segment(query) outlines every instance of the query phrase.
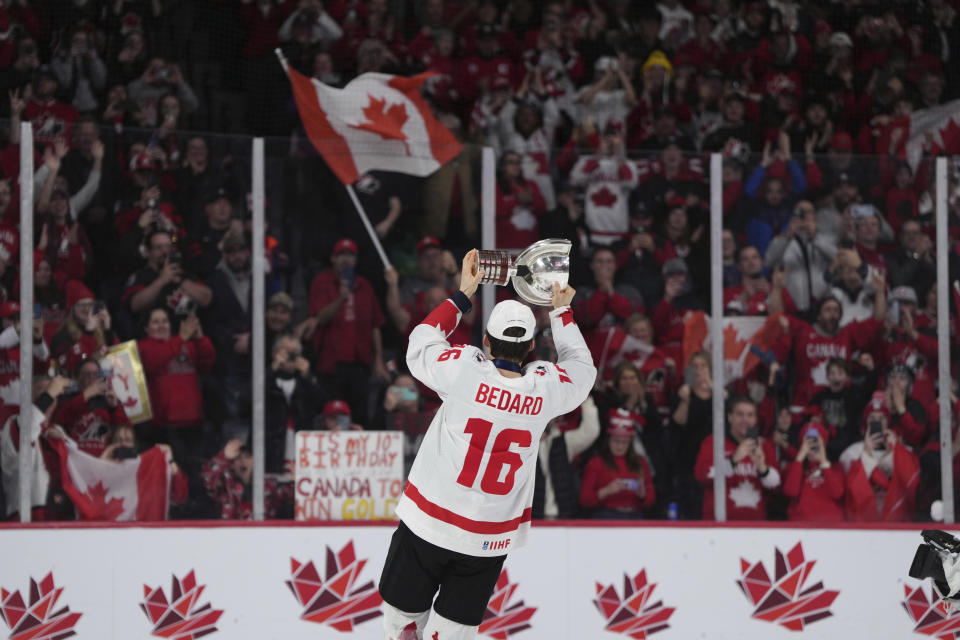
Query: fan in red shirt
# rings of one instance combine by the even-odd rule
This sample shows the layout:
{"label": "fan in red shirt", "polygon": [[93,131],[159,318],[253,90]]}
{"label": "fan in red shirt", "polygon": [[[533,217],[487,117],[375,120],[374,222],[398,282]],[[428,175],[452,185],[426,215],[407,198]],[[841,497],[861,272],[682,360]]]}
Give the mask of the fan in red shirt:
{"label": "fan in red shirt", "polygon": [[161,306],[150,313],[146,331],[147,337],[137,342],[148,387],[153,416],[150,426],[137,430],[149,444],[162,443],[171,444],[177,460],[181,462],[191,476],[200,467],[203,430],[203,401],[198,374],[210,372],[216,359],[212,342],[205,336],[195,315],[187,316],[180,324],[178,335],[172,336],[169,312]]}
{"label": "fan in red shirt", "polygon": [[887,522],[908,521],[912,519],[916,494],[920,478],[919,462],[915,454],[901,442],[896,433],[890,427],[890,412],[886,407],[882,393],[876,393],[864,411],[865,434],[863,441],[853,444],[844,451],[840,460],[846,472],[845,483],[846,490],[845,511],[848,520],[858,522]]}
{"label": "fan in red shirt", "polygon": [[75,378],[81,391],[68,398],[62,398],[58,401],[53,421],[63,427],[69,436],[77,443],[80,450],[98,458],[108,446],[112,432],[118,426],[130,424],[124,409],[119,403],[116,395],[110,386],[109,373],[102,371],[96,360],[87,360],[80,365]]}
{"label": "fan in red shirt", "polygon": [[815,322],[812,326],[799,319],[782,316],[780,322],[784,332],[773,346],[778,362],[785,362],[792,352],[794,363],[794,388],[791,408],[797,412],[808,405],[815,394],[827,388],[827,363],[832,358],[851,359],[854,352],[868,348],[881,334],[884,327],[881,320],[886,312],[885,298],[878,292],[873,318],[851,322],[840,330],[841,304],[834,296],[828,296],[820,301]]}
{"label": "fan in red shirt", "polygon": [[598,453],[588,462],[584,471],[580,495],[580,505],[594,510],[593,518],[624,519],[642,518],[643,510],[654,506],[656,499],[650,468],[645,459],[637,454],[632,444],[635,431],[632,419],[610,421],[606,437],[599,446]]}
{"label": "fan in red shirt", "polygon": [[759,437],[756,403],[746,397],[738,396],[730,401],[727,416],[729,427],[724,443],[724,458],[714,465],[713,435],[709,436],[702,442],[694,469],[694,476],[705,488],[703,499],[703,520],[714,520],[714,500],[713,481],[715,470],[719,467],[726,477],[726,510],[728,520],[766,520],[766,508],[768,493],[778,488],[782,482],[776,466],[776,454],[772,440]]}
{"label": "fan in red shirt", "polygon": [[842,501],[844,490],[844,478],[842,470],[838,464],[831,464],[827,456],[826,445],[829,439],[827,431],[823,426],[815,422],[808,422],[804,427],[802,433],[802,443],[795,459],[787,466],[783,487],[784,494],[791,500],[787,512],[789,521],[839,522],[844,520]]}
{"label": "fan in red shirt", "polygon": [[56,139],[72,140],[72,124],[78,119],[79,113],[71,106],[59,101],[55,98],[59,85],[57,78],[51,67],[44,66],[37,70],[34,85],[33,97],[25,107],[23,119],[32,123],[36,140],[42,144],[53,144]]}
{"label": "fan in red shirt", "polygon": [[65,287],[67,316],[52,340],[51,351],[59,369],[68,372],[76,371],[82,361],[89,358],[98,359],[106,355],[107,350],[118,341],[111,327],[111,317],[104,305],[98,308],[94,300],[94,294],[79,280],[70,280]]}
{"label": "fan in red shirt", "polygon": [[494,78],[503,78],[509,81],[514,74],[514,68],[510,57],[502,54],[500,43],[501,32],[496,24],[479,24],[476,29],[476,54],[461,59],[454,78],[454,84],[458,98],[466,108],[471,107],[483,93],[491,89]]}
{"label": "fan in red shirt", "polygon": [[739,251],[738,265],[742,278],[742,283],[724,288],[723,293],[724,310],[728,314],[753,316],[772,314],[783,310],[790,315],[797,315],[797,307],[785,286],[786,272],[779,268],[769,281],[763,272],[763,259],[755,246],[745,245]]}
{"label": "fan in red shirt", "polygon": [[545,202],[537,185],[523,177],[521,156],[514,152],[506,152],[501,159],[501,169],[497,181],[496,236],[499,247],[519,249],[526,247],[540,239],[538,228],[538,219],[546,210]]}
{"label": "fan in red shirt", "polygon": [[312,338],[318,358],[315,366],[329,395],[347,400],[361,423],[367,423],[366,409],[369,377],[371,372],[380,379],[389,380],[382,358],[381,326],[386,322],[370,282],[355,273],[358,249],[356,243],[348,238],[342,238],[334,245],[331,257],[332,268],[318,274],[311,283],[309,298],[309,312],[316,324]]}

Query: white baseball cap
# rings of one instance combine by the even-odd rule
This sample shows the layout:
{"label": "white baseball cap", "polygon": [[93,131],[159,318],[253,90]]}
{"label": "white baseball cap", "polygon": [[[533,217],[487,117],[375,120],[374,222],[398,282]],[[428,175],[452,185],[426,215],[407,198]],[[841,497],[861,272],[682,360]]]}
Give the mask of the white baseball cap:
{"label": "white baseball cap", "polygon": [[[536,321],[533,313],[529,307],[515,300],[508,300],[499,303],[494,307],[487,322],[486,331],[491,337],[508,342],[520,343],[530,340],[534,337],[536,326]],[[522,327],[525,331],[520,337],[504,336],[505,330],[512,327]]]}

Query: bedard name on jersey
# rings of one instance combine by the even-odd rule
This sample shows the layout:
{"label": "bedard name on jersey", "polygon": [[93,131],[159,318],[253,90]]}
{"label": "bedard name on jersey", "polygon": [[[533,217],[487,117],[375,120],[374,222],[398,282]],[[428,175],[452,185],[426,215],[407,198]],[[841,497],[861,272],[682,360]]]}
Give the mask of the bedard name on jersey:
{"label": "bedard name on jersey", "polygon": [[424,438],[397,509],[398,516],[414,534],[436,546],[474,556],[499,556],[523,545],[529,528],[539,439],[550,419],[579,407],[594,384],[596,374],[591,355],[567,305],[550,312],[552,333],[558,354],[558,364],[538,360],[525,366],[522,377],[510,378],[503,376],[479,348],[465,345],[450,345],[446,339],[456,327],[462,312],[451,298],[440,304],[410,335],[407,362],[411,374],[438,393],[443,401]]}

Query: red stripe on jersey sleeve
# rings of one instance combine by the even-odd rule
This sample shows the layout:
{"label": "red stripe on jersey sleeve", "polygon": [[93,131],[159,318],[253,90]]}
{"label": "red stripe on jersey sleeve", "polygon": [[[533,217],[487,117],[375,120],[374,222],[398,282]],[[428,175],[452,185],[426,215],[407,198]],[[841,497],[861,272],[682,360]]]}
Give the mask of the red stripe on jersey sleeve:
{"label": "red stripe on jersey sleeve", "polygon": [[457,307],[451,300],[447,299],[432,311],[421,323],[437,327],[443,332],[445,336],[449,336],[457,327],[459,311]]}
{"label": "red stripe on jersey sleeve", "polygon": [[421,511],[434,518],[472,533],[483,534],[497,534],[513,532],[524,522],[530,522],[532,518],[532,508],[526,508],[520,516],[511,520],[502,522],[478,521],[461,516],[430,501],[423,496],[409,480],[403,493],[413,501]]}

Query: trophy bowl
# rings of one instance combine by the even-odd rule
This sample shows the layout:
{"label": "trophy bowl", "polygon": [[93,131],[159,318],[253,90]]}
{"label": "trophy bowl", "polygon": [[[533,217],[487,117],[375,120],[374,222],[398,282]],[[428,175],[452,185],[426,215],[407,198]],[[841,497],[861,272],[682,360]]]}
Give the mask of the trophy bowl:
{"label": "trophy bowl", "polygon": [[551,306],[554,282],[562,287],[566,287],[569,276],[569,255],[572,245],[570,241],[565,239],[545,239],[536,242],[525,249],[512,260],[506,251],[498,250],[480,250],[478,254],[479,268],[486,270],[480,283],[493,284],[504,286],[510,281],[519,296],[532,304],[543,306]]}

